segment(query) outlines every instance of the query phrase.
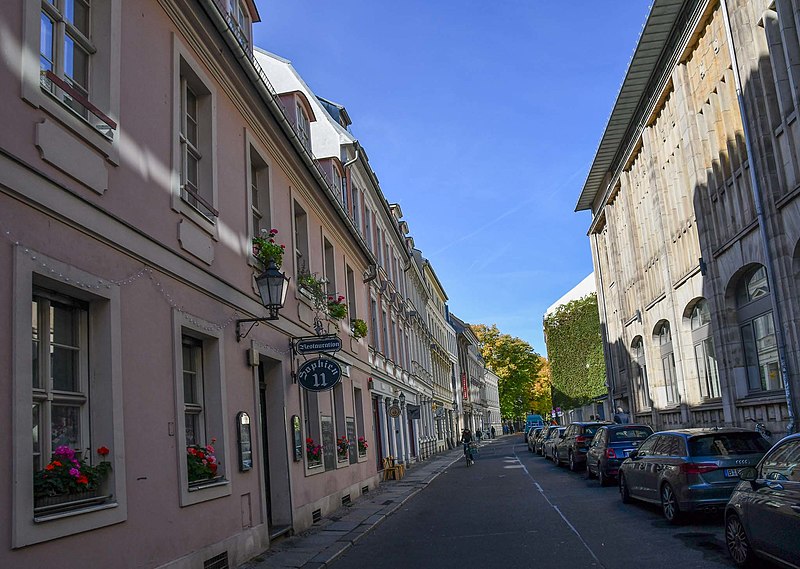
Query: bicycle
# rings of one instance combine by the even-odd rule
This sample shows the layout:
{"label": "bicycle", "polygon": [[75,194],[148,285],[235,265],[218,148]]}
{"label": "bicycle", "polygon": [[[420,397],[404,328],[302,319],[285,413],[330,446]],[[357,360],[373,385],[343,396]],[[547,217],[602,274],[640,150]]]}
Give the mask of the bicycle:
{"label": "bicycle", "polygon": [[464,444],[464,454],[467,467],[471,466],[475,461],[475,457],[477,454],[477,444],[473,442]]}
{"label": "bicycle", "polygon": [[748,421],[755,423],[755,429],[762,437],[771,442],[772,432],[766,428],[764,424],[752,418],[748,418]]}

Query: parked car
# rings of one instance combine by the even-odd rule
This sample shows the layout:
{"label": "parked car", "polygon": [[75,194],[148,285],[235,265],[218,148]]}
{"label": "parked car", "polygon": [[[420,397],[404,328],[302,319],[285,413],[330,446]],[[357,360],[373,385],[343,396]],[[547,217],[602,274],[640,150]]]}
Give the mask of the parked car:
{"label": "parked car", "polygon": [[544,456],[543,444],[549,434],[553,431],[557,429],[557,426],[551,426],[553,425],[543,427],[542,431],[538,434],[534,441],[534,453],[539,455]]}
{"label": "parked car", "polygon": [[746,467],[740,470],[740,479],[725,509],[725,539],[731,557],[739,567],[757,566],[756,555],[781,561],[788,566],[800,567],[800,548],[797,543],[800,532],[800,433],[783,438],[767,453],[755,468]]}
{"label": "parked car", "polygon": [[528,450],[531,452],[535,452],[535,442],[538,436],[546,427],[534,427],[529,434],[527,442]]}
{"label": "parked car", "polygon": [[683,514],[694,511],[717,509],[725,506],[739,480],[739,472],[742,468],[755,465],[769,449],[769,443],[757,432],[735,428],[701,429],[697,428],[658,432],[646,439],[637,450],[632,451],[619,468],[619,489],[622,501],[626,504],[633,498],[661,505],[664,517],[671,523],[677,523]]}
{"label": "parked car", "polygon": [[556,464],[555,447],[561,438],[566,430],[566,427],[555,427],[544,441],[543,444],[543,456],[552,460]]}
{"label": "parked car", "polygon": [[586,456],[586,472],[588,478],[598,477],[601,486],[607,486],[616,478],[620,465],[626,457],[654,432],[648,425],[637,425],[631,424],[621,425],[613,424],[600,427],[596,432],[589,446]]}
{"label": "parked car", "polygon": [[526,443],[528,442],[530,433],[536,428],[535,424],[534,426],[528,426],[525,428],[524,435],[524,442]]}
{"label": "parked car", "polygon": [[569,425],[555,447],[554,452],[555,457],[554,461],[558,466],[563,462],[567,463],[571,471],[576,471],[584,466],[585,464],[588,447],[596,431],[602,426],[610,424],[606,422],[574,422]]}

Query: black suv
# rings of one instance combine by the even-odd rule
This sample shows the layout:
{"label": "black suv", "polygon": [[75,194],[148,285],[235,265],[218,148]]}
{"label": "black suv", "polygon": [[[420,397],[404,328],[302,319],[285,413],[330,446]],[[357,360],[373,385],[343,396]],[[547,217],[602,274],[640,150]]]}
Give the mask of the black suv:
{"label": "black suv", "polygon": [[590,422],[575,422],[569,425],[559,441],[554,451],[554,462],[559,465],[563,462],[567,463],[571,471],[576,471],[585,465],[586,461],[586,455],[590,443],[595,433],[599,427],[611,424],[607,422],[601,422],[594,421]]}

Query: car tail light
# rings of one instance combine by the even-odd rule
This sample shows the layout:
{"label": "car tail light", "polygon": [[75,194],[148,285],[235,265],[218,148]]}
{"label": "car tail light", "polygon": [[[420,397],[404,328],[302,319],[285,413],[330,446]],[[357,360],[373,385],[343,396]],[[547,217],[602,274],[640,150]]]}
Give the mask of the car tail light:
{"label": "car tail light", "polygon": [[585,443],[589,440],[588,437],[580,435],[578,435],[575,440],[576,440],[577,443]]}
{"label": "car tail light", "polygon": [[606,457],[609,458],[617,458],[615,451],[613,448],[607,448],[606,453]]}
{"label": "car tail light", "polygon": [[710,472],[719,469],[718,465],[714,463],[685,463],[680,466],[682,472],[688,474],[702,474]]}

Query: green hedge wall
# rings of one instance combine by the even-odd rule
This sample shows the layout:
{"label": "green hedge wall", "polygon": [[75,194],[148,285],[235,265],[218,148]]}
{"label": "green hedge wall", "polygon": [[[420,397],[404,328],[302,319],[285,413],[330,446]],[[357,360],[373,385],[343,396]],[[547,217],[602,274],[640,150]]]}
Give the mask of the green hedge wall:
{"label": "green hedge wall", "polygon": [[607,392],[605,385],[606,375],[597,300],[595,293],[561,306],[551,315],[545,318],[544,327],[548,356],[551,368],[553,392],[553,406],[565,409],[578,407]]}

